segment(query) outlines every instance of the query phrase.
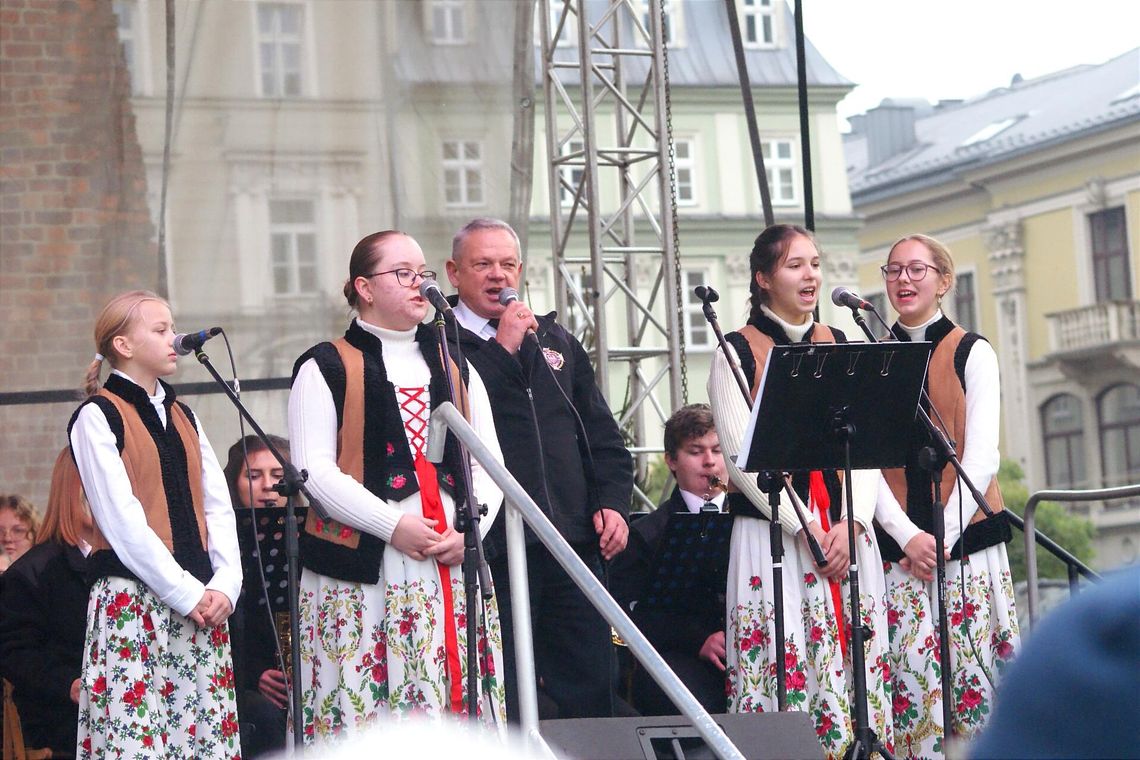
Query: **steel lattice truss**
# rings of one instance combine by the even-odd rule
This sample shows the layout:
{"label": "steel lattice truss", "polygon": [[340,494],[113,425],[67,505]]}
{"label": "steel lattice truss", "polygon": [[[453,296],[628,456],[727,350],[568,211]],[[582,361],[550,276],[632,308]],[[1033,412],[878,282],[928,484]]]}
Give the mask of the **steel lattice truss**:
{"label": "steel lattice truss", "polygon": [[[646,415],[651,411],[661,421],[683,403],[683,352],[674,204],[672,193],[667,71],[660,1],[540,0],[537,16],[541,45],[552,247],[554,261],[556,306],[591,353],[600,386],[636,454],[662,450],[658,441],[645,441]],[[668,387],[670,408],[665,410],[654,394],[662,386]],[[613,387],[624,373],[626,388]]]}

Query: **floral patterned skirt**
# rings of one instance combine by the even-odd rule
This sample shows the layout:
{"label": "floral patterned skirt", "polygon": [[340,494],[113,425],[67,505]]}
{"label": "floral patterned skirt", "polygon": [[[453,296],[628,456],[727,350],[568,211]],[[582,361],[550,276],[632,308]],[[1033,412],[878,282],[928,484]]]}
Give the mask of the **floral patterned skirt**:
{"label": "floral patterned skirt", "polygon": [[77,758],[240,758],[234,682],[227,624],[202,629],[164,604],[142,582],[115,577],[104,577],[95,582],[89,597],[85,651],[81,677]]}
{"label": "floral patterned skirt", "polygon": [[[838,637],[837,617],[829,583],[816,570],[809,551],[785,533],[783,583],[787,709],[808,712],[828,758],[840,758],[854,737],[852,722],[850,640],[845,658]],[[769,522],[737,516],[733,527],[727,593],[727,648],[728,708],[730,712],[775,712],[777,708],[774,618]],[[857,538],[861,615],[872,635],[865,645],[868,714],[872,729],[888,748],[892,744],[884,585],[881,556],[869,531]],[[847,576],[841,582],[845,627],[851,618]]]}
{"label": "floral patterned skirt", "polygon": [[[307,743],[351,734],[380,719],[452,714],[452,685],[447,660],[444,604],[440,592],[440,577],[435,561],[416,561],[387,545],[381,580],[375,585],[346,582],[305,571],[302,576],[300,595],[304,738]],[[502,681],[502,641],[496,602],[491,598],[479,626],[480,694],[476,704],[481,721],[506,735],[505,687]],[[466,608],[461,572],[457,566],[451,569],[451,586],[461,679],[463,716],[467,711]]]}
{"label": "floral patterned skirt", "polygon": [[[969,556],[966,562],[948,561],[946,570],[950,639],[953,734],[966,739],[978,733],[991,713],[995,683],[1020,646],[1013,587],[1004,543]],[[888,618],[893,684],[893,708],[897,756],[901,758],[940,758],[944,756],[942,713],[941,664],[939,655],[937,597],[935,584],[917,580],[895,563],[885,564],[888,591]],[[960,571],[965,570],[964,594]]]}

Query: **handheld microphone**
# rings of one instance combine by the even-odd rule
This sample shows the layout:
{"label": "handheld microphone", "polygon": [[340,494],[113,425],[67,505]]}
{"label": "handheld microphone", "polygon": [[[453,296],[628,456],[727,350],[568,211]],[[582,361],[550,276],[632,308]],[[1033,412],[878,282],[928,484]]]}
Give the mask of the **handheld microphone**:
{"label": "handheld microphone", "polygon": [[177,334],[174,339],[173,345],[173,349],[178,356],[185,356],[191,354],[202,348],[205,342],[222,332],[222,328],[218,327],[214,327],[194,333],[188,334]]}
{"label": "handheld microphone", "polygon": [[420,295],[429,301],[435,308],[444,313],[451,313],[452,309],[436,280],[428,278],[424,278],[421,283],[419,289]]}
{"label": "handheld microphone", "polygon": [[498,301],[502,306],[506,306],[515,301],[521,300],[518,292],[515,288],[507,287],[501,290],[498,296]]}
{"label": "handheld microphone", "polygon": [[865,300],[849,289],[841,286],[836,288],[832,292],[831,299],[834,305],[867,311],[875,311],[874,307],[870,302]]}
{"label": "handheld microphone", "polygon": [[709,303],[716,303],[719,299],[719,293],[710,286],[699,285],[694,288],[694,293],[702,302]]}

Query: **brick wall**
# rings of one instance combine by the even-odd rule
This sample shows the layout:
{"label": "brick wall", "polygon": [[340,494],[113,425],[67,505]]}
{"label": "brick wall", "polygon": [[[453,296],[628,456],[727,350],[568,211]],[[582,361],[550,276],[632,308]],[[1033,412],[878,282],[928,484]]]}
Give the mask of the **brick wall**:
{"label": "brick wall", "polygon": [[[146,202],[145,172],[131,108],[129,77],[117,38],[116,23],[110,0],[0,0],[0,326],[0,392],[77,387],[94,351],[92,329],[98,311],[114,292],[136,287],[154,288],[158,262]],[[51,465],[57,449],[66,443],[64,429],[75,404],[62,403],[36,406],[0,406],[0,492],[24,492],[40,507],[45,504]]]}

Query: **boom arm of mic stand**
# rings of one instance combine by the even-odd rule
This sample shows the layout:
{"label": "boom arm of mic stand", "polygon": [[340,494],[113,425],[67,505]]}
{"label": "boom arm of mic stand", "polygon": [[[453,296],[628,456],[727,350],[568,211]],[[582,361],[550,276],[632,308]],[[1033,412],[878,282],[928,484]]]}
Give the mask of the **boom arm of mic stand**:
{"label": "boom arm of mic stand", "polygon": [[[749,409],[753,406],[751,392],[739,364],[732,359],[728,351],[727,342],[719,325],[719,321],[710,301],[704,300],[702,308],[705,317],[713,329],[719,345]],[[828,561],[818,541],[808,528],[807,522],[803,512],[805,506],[792,486],[791,480],[787,473],[782,473],[784,489],[792,506],[792,510],[799,522],[814,560],[818,567],[826,567]]]}
{"label": "boom arm of mic stand", "polygon": [[[970,492],[987,517],[993,516],[993,512],[985,498],[966,473],[955,450],[943,429],[934,424],[928,413],[919,405],[917,412],[924,425],[930,434],[940,453],[955,469],[958,477],[963,481]],[[877,343],[882,342],[872,332],[858,309],[851,308],[853,318],[871,342]],[[924,387],[921,391],[921,399],[934,408]],[[885,322],[875,309],[870,309],[880,323],[886,326]]]}
{"label": "boom arm of mic stand", "polygon": [[327,512],[305,485],[308,473],[301,473],[291,463],[277,448],[255,419],[250,414],[228,383],[221,377],[205,352],[200,348],[195,351],[195,356],[223,389],[242,417],[250,425],[261,440],[282,465],[283,475],[287,492],[280,492],[284,495],[300,492],[304,494],[309,503],[309,507],[323,520],[327,521],[329,517]]}

